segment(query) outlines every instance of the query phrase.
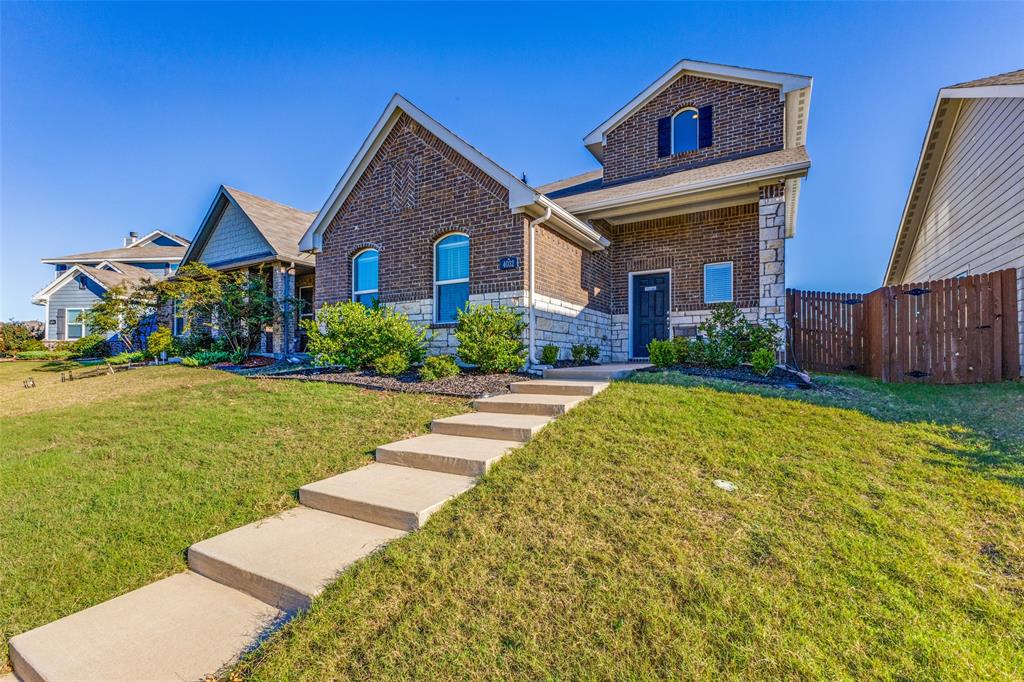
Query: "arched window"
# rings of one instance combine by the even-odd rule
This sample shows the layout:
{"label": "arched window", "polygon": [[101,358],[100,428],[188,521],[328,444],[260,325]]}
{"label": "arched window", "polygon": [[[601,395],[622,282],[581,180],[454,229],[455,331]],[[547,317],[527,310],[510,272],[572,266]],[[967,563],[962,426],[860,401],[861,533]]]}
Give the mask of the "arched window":
{"label": "arched window", "polygon": [[695,150],[699,145],[699,116],[697,108],[685,108],[676,113],[672,118],[672,134],[671,149],[673,154]]}
{"label": "arched window", "polygon": [[361,303],[366,306],[371,306],[379,295],[378,284],[379,262],[379,254],[377,250],[371,249],[366,249],[357,254],[353,259],[353,267],[352,300]]}
{"label": "arched window", "polygon": [[445,236],[435,244],[435,323],[449,323],[457,321],[457,311],[464,308],[469,299],[469,238],[466,234],[456,233]]}

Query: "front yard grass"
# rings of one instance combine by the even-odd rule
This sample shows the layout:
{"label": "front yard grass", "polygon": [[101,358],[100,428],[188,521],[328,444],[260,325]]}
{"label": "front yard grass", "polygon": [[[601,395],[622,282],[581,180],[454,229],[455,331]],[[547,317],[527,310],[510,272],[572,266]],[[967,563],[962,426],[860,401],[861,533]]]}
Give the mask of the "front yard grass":
{"label": "front yard grass", "polygon": [[[446,506],[424,528],[360,563],[238,669],[254,680],[397,679],[512,679],[787,678],[1020,679],[1024,659],[1024,386],[887,386],[866,380],[829,378],[824,393],[753,389],[670,374],[648,374],[613,386],[546,429],[535,441],[503,460],[471,491]],[[717,488],[715,478],[734,482],[735,493]]]}
{"label": "front yard grass", "polygon": [[[195,542],[295,505],[294,493],[299,485],[365,464],[378,444],[427,431],[430,419],[468,410],[464,401],[424,396],[379,393],[331,384],[248,380],[219,371],[171,366],[145,368],[60,384],[60,369],[76,368],[69,363],[0,363],[0,672],[6,668],[7,638],[185,569],[184,550]],[[24,389],[21,382],[32,375],[37,388]]]}

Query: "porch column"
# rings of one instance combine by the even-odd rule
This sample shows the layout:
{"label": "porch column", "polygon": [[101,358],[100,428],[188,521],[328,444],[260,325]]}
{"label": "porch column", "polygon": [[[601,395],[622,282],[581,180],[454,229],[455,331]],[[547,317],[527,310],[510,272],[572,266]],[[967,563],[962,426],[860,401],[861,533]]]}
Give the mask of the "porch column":
{"label": "porch column", "polygon": [[[785,326],[785,225],[786,219],[785,186],[782,182],[759,188],[759,298],[758,321],[773,321],[783,327]],[[784,338],[779,341],[784,355],[785,347]]]}
{"label": "porch column", "polygon": [[284,357],[295,352],[296,345],[297,325],[293,301],[296,295],[295,286],[295,274],[294,265],[288,265],[284,263],[275,263],[273,270],[272,286],[273,290],[273,296],[279,308],[279,312],[275,317],[273,327],[273,350],[275,357]]}

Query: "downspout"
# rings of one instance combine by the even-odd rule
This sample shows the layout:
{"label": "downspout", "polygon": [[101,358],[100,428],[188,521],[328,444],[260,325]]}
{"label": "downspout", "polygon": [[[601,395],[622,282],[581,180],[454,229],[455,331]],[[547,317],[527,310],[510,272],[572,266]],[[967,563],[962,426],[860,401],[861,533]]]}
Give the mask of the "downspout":
{"label": "downspout", "polygon": [[535,276],[536,272],[535,261],[535,228],[540,224],[550,219],[552,212],[551,206],[548,206],[543,216],[530,221],[529,226],[529,264],[530,270],[528,295],[529,300],[528,354],[531,367],[537,364],[535,352],[535,324],[536,320],[535,309]]}

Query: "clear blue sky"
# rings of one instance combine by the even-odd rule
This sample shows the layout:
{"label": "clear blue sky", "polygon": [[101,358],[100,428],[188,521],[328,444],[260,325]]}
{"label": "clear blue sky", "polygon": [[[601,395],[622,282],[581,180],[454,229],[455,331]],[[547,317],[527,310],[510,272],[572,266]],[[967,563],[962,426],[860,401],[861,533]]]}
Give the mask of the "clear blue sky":
{"label": "clear blue sky", "polygon": [[809,131],[813,168],[804,186],[797,235],[788,245],[787,273],[790,287],[868,291],[880,282],[936,92],[945,85],[1024,67],[1024,4],[607,4],[515,5],[33,4],[1,3],[0,8],[0,110],[2,129],[0,317],[40,319],[44,313],[28,299],[53,276],[39,258],[115,246],[129,230],[145,232],[158,227],[192,236],[221,182],[314,212],[318,210],[393,92],[399,91],[508,169],[538,184],[591,169],[597,165],[581,144],[583,136],[682,57],[812,75],[815,79]]}

